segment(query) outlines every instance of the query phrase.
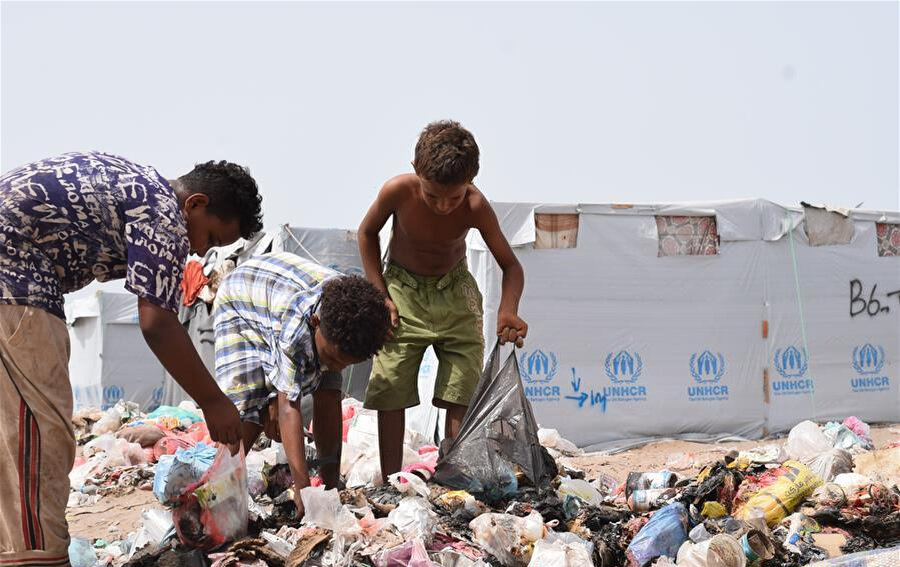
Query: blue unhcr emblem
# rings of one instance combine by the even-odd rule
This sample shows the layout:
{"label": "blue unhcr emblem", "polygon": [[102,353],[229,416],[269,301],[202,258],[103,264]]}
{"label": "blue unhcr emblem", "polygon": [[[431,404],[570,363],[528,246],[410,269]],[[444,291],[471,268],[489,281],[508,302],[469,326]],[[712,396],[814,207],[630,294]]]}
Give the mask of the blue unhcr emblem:
{"label": "blue unhcr emblem", "polygon": [[623,350],[616,353],[609,353],[605,360],[605,371],[607,375],[613,383],[633,383],[640,377],[642,370],[642,360],[640,356],[637,352],[630,353],[627,351]]}
{"label": "blue unhcr emblem", "polygon": [[558,363],[556,355],[552,352],[546,353],[540,350],[536,350],[530,353],[523,351],[520,357],[520,373],[524,381],[531,383],[542,383],[551,381],[556,375],[558,371]]}
{"label": "blue unhcr emblem", "polygon": [[721,353],[714,354],[707,350],[699,354],[695,353],[691,356],[690,363],[690,371],[695,380],[699,383],[706,383],[719,382],[725,371],[725,360]]}

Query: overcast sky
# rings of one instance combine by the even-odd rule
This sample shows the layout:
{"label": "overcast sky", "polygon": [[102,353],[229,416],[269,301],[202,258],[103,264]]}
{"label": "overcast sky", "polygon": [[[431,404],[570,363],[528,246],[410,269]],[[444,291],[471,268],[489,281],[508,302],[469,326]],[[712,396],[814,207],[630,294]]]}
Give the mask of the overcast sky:
{"label": "overcast sky", "polygon": [[431,119],[455,118],[473,131],[483,153],[478,185],[493,200],[553,202],[663,202],[760,197],[791,205],[802,200],[898,210],[898,2],[621,3],[309,4],[293,3],[2,3],[1,170],[67,150],[101,149],[156,166],[165,177],[178,177],[198,161],[226,159],[248,165],[263,190],[266,227],[282,224],[355,228],[381,184],[390,176],[408,171],[418,131]]}

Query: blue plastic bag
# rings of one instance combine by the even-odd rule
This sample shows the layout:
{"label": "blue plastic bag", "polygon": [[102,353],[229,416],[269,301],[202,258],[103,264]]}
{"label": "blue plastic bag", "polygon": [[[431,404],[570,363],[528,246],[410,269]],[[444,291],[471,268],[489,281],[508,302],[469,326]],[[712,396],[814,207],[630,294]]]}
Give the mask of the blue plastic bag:
{"label": "blue plastic bag", "polygon": [[195,446],[187,449],[178,449],[174,455],[165,455],[160,458],[155,468],[154,473],[153,493],[162,504],[173,504],[188,486],[199,481],[210,467],[215,459],[217,450],[201,442]]}
{"label": "blue plastic bag", "polygon": [[627,548],[627,554],[629,565],[641,567],[658,557],[664,555],[675,560],[679,547],[688,539],[689,525],[689,518],[688,511],[681,502],[673,502],[654,513],[647,524],[638,532]]}
{"label": "blue plastic bag", "polygon": [[193,424],[202,420],[199,415],[181,408],[172,406],[161,406],[146,416],[148,420],[156,419],[162,417],[172,417],[180,421],[184,420],[188,420]]}

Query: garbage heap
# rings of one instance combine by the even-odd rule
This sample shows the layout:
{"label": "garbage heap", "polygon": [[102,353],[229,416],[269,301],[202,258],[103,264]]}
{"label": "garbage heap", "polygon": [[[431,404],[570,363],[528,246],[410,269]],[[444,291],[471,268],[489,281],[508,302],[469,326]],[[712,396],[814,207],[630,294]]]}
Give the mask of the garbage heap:
{"label": "garbage heap", "polygon": [[[625,478],[587,478],[584,472],[565,465],[579,450],[552,430],[537,430],[539,445],[509,456],[501,439],[517,431],[490,431],[482,458],[471,457],[468,469],[452,462],[453,447],[441,451],[415,432],[406,433],[404,468],[385,485],[379,483],[376,415],[352,399],[344,402],[343,490],[325,490],[314,476],[313,486],[300,491],[306,515],[297,521],[289,469],[281,446],[263,439],[246,454],[232,455],[211,445],[201,414],[189,403],[143,415],[133,405],[121,403],[104,413],[96,412],[75,416],[81,451],[72,476],[71,507],[88,504],[105,495],[136,489],[150,490],[166,508],[144,510],[142,528],[119,542],[74,540],[69,554],[75,567],[172,565],[225,567],[300,566],[448,567],[562,567],[663,565],[733,567],[821,565],[900,567],[900,442],[874,451],[867,425],[856,418],[820,425],[806,420],[792,429],[784,445],[772,444],[743,452],[731,451],[690,479],[669,471],[634,471]],[[515,415],[520,421],[518,430],[529,429],[529,416]]]}

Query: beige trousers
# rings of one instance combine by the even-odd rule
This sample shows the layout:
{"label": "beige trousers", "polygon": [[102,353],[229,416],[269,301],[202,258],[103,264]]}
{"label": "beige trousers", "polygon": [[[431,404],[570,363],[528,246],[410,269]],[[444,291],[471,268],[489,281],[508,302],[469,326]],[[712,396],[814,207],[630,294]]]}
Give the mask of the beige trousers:
{"label": "beige trousers", "polygon": [[69,491],[68,475],[73,465],[75,450],[74,432],[71,422],[73,401],[68,372],[69,342],[66,326],[61,319],[35,307],[0,304],[0,566],[55,567],[69,565],[67,552],[69,537],[65,514]]}

